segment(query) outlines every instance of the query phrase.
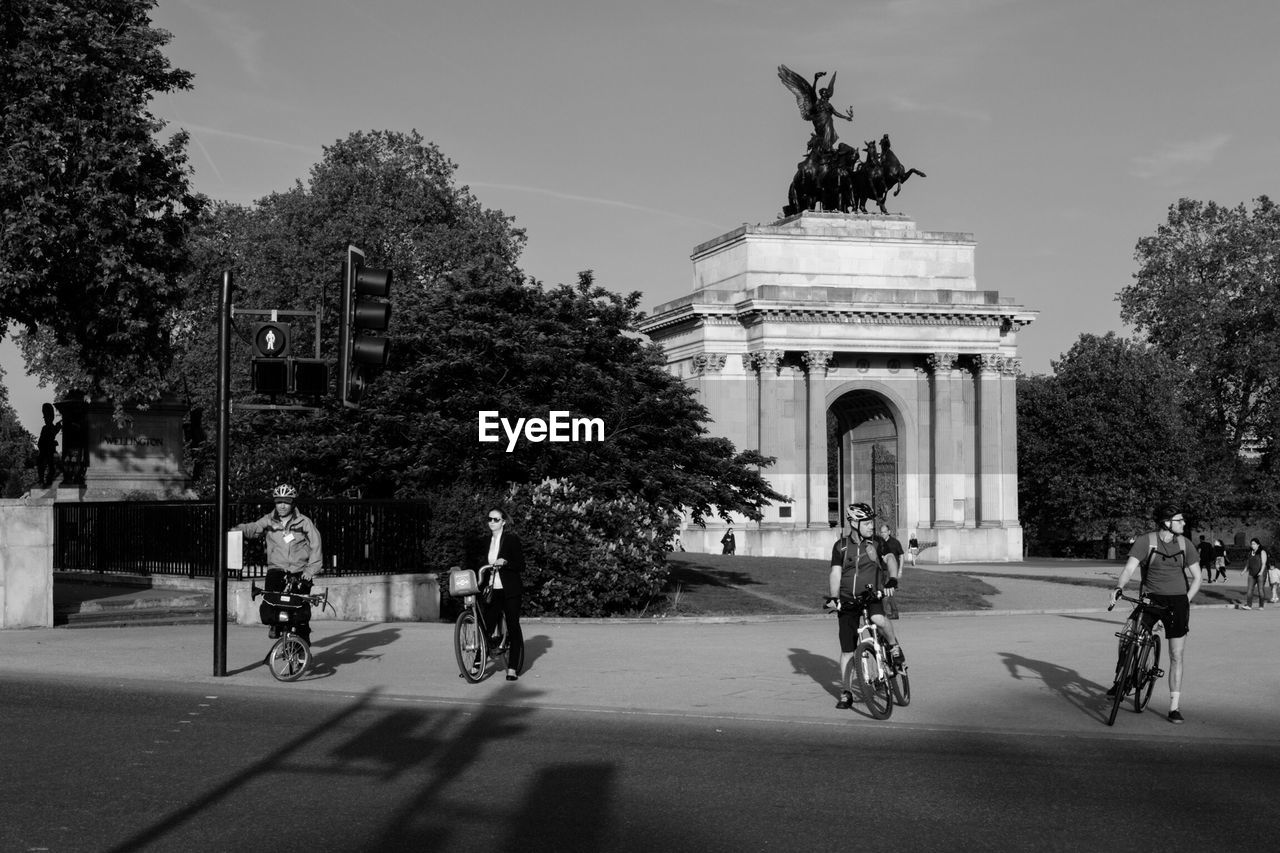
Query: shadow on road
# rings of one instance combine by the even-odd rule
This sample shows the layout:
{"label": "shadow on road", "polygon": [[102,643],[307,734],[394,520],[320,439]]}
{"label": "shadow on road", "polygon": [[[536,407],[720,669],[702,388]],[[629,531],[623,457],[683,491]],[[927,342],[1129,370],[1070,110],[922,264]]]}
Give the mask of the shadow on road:
{"label": "shadow on road", "polygon": [[1039,680],[1049,689],[1088,717],[1103,721],[1103,709],[1106,687],[1082,676],[1076,670],[1053,663],[1030,658],[1009,652],[1000,652],[1000,656],[1014,680]]}

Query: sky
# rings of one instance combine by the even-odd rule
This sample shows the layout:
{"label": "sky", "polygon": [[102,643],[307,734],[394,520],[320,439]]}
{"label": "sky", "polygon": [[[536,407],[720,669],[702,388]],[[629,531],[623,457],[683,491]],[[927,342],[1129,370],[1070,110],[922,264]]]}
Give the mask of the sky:
{"label": "sky", "polygon": [[[418,130],[458,166],[456,180],[527,232],[522,269],[546,283],[574,282],[579,270],[594,270],[597,283],[619,292],[642,291],[644,310],[692,291],[692,248],[738,226],[776,221],[811,130],[776,74],[781,63],[810,78],[820,69],[837,75],[833,105],[854,108],[854,122],[836,122],[842,140],[857,145],[888,133],[904,166],[926,172],[889,199],[889,211],[910,216],[922,230],[968,232],[976,239],[977,283],[1041,314],[1018,336],[1024,371],[1042,373],[1084,333],[1121,331],[1116,294],[1133,279],[1135,244],[1166,220],[1168,208],[1182,196],[1232,206],[1280,193],[1280,109],[1280,2],[1266,0],[789,0],[219,0],[160,0],[153,21],[174,36],[164,51],[174,65],[195,73],[194,90],[157,97],[153,112],[188,132],[195,188],[213,198],[245,204],[304,180],[326,146],[356,130]],[[54,395],[26,378],[11,341],[0,346],[11,401],[28,431],[39,432],[39,403]]]}

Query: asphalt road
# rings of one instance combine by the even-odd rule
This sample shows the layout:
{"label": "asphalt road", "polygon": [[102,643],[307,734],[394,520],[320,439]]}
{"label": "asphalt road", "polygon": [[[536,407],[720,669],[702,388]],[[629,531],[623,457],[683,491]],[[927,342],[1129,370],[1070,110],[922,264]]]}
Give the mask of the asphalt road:
{"label": "asphalt road", "polygon": [[917,850],[1274,849],[1266,802],[1280,787],[1274,740],[1259,746],[1245,739],[1169,738],[1172,728],[1153,714],[1125,714],[1116,728],[1068,731],[1015,730],[957,720],[957,725],[918,722],[903,708],[888,725],[845,713],[822,719],[768,719],[618,708],[553,708],[502,700],[501,695],[466,701],[368,691],[358,695],[242,684],[8,674],[0,675],[0,811],[0,851],[167,851],[288,850],[311,851],[654,851],[842,850],[861,847]]}

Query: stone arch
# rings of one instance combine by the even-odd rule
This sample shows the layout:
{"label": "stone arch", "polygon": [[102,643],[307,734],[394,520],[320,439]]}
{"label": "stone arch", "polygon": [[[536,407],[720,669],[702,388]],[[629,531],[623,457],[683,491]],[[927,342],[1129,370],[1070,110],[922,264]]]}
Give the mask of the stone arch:
{"label": "stone arch", "polygon": [[911,408],[894,387],[874,380],[844,382],[826,395],[828,442],[828,506],[836,527],[843,523],[843,507],[852,501],[864,501],[872,504],[900,535],[917,525],[917,493],[915,473],[919,470],[915,421]]}

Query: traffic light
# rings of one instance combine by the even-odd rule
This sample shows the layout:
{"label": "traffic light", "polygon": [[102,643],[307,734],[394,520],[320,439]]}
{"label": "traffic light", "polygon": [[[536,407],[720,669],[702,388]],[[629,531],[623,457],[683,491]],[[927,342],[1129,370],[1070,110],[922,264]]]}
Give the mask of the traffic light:
{"label": "traffic light", "polygon": [[364,252],[349,244],[344,271],[340,311],[338,392],[343,404],[349,407],[357,407],[367,385],[387,363],[390,345],[389,338],[366,333],[384,331],[388,328],[391,311],[389,299],[392,276],[390,270],[364,266]]}
{"label": "traffic light", "polygon": [[290,349],[290,324],[274,322],[257,323],[254,328],[253,339],[254,356],[251,368],[251,383],[254,393],[273,395],[288,393],[291,389],[291,366],[288,357]]}
{"label": "traffic light", "polygon": [[291,367],[291,387],[294,393],[300,395],[317,397],[327,394],[329,389],[329,364],[322,359],[300,358],[289,359]]}

